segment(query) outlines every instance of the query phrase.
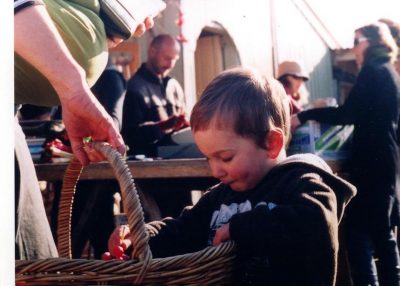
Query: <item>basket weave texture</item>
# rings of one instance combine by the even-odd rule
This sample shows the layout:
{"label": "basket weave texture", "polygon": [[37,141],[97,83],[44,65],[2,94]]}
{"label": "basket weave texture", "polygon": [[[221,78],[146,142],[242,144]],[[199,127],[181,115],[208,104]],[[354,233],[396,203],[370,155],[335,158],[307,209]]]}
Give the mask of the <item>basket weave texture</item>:
{"label": "basket weave texture", "polygon": [[137,285],[227,285],[231,284],[233,265],[235,257],[235,246],[233,242],[227,242],[215,247],[209,247],[197,252],[163,258],[153,259],[148,243],[149,235],[145,227],[143,212],[132,176],[129,169],[121,155],[106,143],[94,142],[93,147],[104,155],[112,166],[115,176],[119,183],[121,191],[124,210],[127,214],[129,227],[131,231],[134,249],[131,260],[127,261],[114,260],[108,261],[80,259],[71,259],[71,220],[73,199],[77,182],[82,171],[82,167],[76,159],[72,160],[65,173],[62,191],[58,221],[58,249],[60,258],[55,258],[32,260],[16,260],[16,285]]}

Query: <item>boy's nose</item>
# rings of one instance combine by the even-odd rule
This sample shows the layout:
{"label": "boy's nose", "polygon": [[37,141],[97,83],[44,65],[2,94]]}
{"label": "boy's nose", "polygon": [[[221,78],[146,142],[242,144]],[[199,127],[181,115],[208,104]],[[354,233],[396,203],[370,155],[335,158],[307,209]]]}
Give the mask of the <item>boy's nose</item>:
{"label": "boy's nose", "polygon": [[212,176],[218,179],[220,179],[224,177],[226,173],[223,168],[222,168],[216,164],[210,164],[210,168],[211,170]]}

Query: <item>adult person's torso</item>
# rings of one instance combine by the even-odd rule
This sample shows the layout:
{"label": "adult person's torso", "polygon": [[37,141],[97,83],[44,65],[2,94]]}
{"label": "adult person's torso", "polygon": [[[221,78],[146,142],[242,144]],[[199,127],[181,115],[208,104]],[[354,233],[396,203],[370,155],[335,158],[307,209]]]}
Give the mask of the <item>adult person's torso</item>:
{"label": "adult person's torso", "polygon": [[149,71],[143,71],[141,68],[136,75],[128,82],[128,91],[133,91],[137,94],[144,97],[145,106],[145,110],[142,110],[144,116],[142,117],[143,122],[148,121],[156,121],[165,120],[174,114],[179,114],[185,110],[185,98],[182,89],[177,81],[171,77],[166,77],[161,80],[153,75],[149,75]]}
{"label": "adult person's torso", "polygon": [[360,73],[364,73],[359,79],[363,81],[371,81],[368,83],[359,83],[358,88],[354,93],[359,93],[359,98],[365,109],[362,115],[358,117],[355,123],[355,128],[353,140],[353,160],[356,165],[373,166],[381,170],[394,170],[399,163],[399,147],[397,144],[397,123],[399,116],[398,103],[400,99],[400,79],[394,68],[389,62],[376,61],[368,64],[368,68],[363,68]]}
{"label": "adult person's torso", "polygon": [[[86,73],[86,78],[90,86],[94,84],[97,80],[106,66],[108,55],[108,51],[105,32],[104,25],[99,16],[99,10],[100,8],[98,0],[44,0],[47,10],[57,29],[75,60],[82,66]],[[21,104],[28,103],[37,105],[48,106],[60,105],[59,99],[54,89],[46,78],[36,69],[30,64],[16,54],[15,55],[15,104]]]}

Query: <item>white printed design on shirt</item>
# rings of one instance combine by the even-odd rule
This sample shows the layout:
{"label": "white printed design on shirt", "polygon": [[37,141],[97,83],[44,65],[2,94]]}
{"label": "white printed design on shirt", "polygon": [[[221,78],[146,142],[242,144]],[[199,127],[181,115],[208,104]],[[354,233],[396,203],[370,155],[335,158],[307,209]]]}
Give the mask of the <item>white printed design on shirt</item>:
{"label": "white printed design on shirt", "polygon": [[249,211],[252,209],[251,202],[247,200],[244,202],[239,204],[235,203],[233,203],[229,205],[223,204],[221,205],[219,210],[214,211],[211,219],[210,226],[210,234],[209,238],[208,245],[211,245],[215,234],[216,229],[217,229],[222,225],[228,223],[233,215],[237,213],[241,213]]}
{"label": "white printed design on shirt", "polygon": [[[252,206],[250,201],[246,200],[245,202],[239,204],[235,203],[229,204],[231,205],[222,204],[219,210],[214,211],[211,219],[210,226],[210,233],[208,243],[208,245],[212,245],[212,241],[215,235],[215,231],[222,225],[228,223],[232,217],[234,215],[238,213],[243,213],[252,210]],[[271,202],[265,202],[263,201],[258,203],[255,207],[263,206],[267,206],[268,210],[274,209],[277,205]]]}

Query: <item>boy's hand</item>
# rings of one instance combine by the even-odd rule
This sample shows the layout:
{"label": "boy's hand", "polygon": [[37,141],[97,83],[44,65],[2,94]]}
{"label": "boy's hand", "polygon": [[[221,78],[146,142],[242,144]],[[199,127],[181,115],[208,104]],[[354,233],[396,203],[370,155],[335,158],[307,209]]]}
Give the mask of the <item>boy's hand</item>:
{"label": "boy's hand", "polygon": [[125,225],[121,225],[116,227],[116,228],[110,236],[109,240],[108,241],[108,249],[112,256],[116,257],[120,257],[122,255],[121,250],[125,251],[132,243],[132,241],[128,238],[130,234],[129,226]]}
{"label": "boy's hand", "polygon": [[217,229],[213,240],[213,246],[217,246],[223,242],[230,240],[230,234],[229,227],[229,223],[222,225],[221,227]]}

